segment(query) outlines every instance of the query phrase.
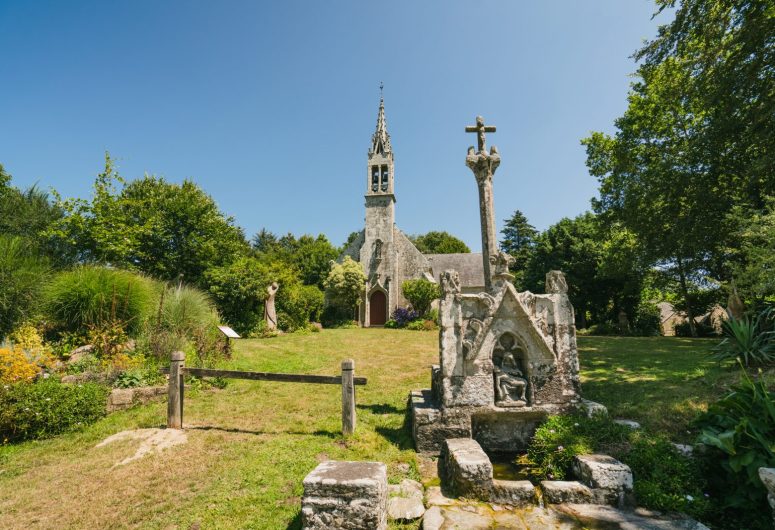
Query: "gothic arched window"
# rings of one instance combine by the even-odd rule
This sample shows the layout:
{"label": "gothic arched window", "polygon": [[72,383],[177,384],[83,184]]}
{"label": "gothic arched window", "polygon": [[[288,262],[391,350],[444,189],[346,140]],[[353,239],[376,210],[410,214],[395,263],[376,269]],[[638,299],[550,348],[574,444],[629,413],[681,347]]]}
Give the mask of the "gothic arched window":
{"label": "gothic arched window", "polygon": [[380,179],[379,166],[374,165],[376,166],[372,166],[371,184],[371,188],[373,192],[378,191],[379,187],[379,177]]}
{"label": "gothic arched window", "polygon": [[383,165],[381,169],[381,188],[383,192],[387,191],[388,188],[389,170],[387,165]]}

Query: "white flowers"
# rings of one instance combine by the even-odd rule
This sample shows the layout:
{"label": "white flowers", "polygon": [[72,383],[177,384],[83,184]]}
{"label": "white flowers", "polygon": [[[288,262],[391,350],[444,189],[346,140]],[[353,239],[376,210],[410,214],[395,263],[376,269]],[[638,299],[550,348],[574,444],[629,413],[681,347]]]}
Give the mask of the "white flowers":
{"label": "white flowers", "polygon": [[45,401],[51,401],[51,398],[45,398]]}
{"label": "white flowers", "polygon": [[685,497],[688,501],[692,502],[694,500],[693,496],[689,495],[686,495]]}
{"label": "white flowers", "polygon": [[561,444],[560,446],[558,446],[557,450],[560,452],[564,450],[564,448]]}
{"label": "white flowers", "polygon": [[574,423],[574,426],[577,427],[579,426],[579,423]]}

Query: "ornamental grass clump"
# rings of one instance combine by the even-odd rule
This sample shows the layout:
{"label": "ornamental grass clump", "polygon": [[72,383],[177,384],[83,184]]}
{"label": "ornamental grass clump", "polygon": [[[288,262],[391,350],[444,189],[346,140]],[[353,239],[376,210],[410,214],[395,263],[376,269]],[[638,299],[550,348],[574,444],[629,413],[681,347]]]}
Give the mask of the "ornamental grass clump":
{"label": "ornamental grass clump", "polygon": [[44,291],[44,305],[45,311],[57,332],[78,333],[85,337],[92,329],[102,328],[118,321],[129,335],[134,335],[141,329],[147,317],[153,313],[158,290],[158,286],[153,280],[128,271],[96,266],[81,266],[57,275]]}
{"label": "ornamental grass clump", "polygon": [[140,349],[160,360],[167,360],[172,351],[181,350],[187,353],[192,364],[209,365],[225,353],[224,345],[217,327],[219,323],[219,316],[209,297],[203,292],[193,287],[182,285],[164,288],[158,302],[156,313],[147,323],[139,343]]}
{"label": "ornamental grass clump", "polygon": [[713,357],[720,362],[739,359],[745,366],[769,364],[775,361],[775,307],[770,307],[760,311],[753,319],[746,316],[741,319],[730,318],[722,324],[725,338],[713,350]]}

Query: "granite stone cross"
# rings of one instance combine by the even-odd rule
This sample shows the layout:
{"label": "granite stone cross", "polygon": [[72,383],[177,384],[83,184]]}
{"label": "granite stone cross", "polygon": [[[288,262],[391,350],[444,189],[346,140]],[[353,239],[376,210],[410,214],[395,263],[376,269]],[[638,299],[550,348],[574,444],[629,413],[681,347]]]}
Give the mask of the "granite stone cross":
{"label": "granite stone cross", "polygon": [[465,131],[471,133],[477,133],[478,143],[478,152],[482,153],[486,152],[486,142],[485,133],[489,132],[493,133],[497,131],[495,126],[487,126],[484,124],[484,120],[482,116],[476,116],[476,126],[466,126]]}
{"label": "granite stone cross", "polygon": [[485,126],[483,116],[477,116],[475,126],[466,126],[466,132],[476,132],[478,137],[478,144],[479,152],[474,152],[474,147],[469,147],[466,163],[473,173],[476,179],[479,193],[480,219],[482,236],[482,247],[485,288],[488,292],[492,290],[493,285],[492,276],[492,268],[497,260],[497,237],[495,231],[494,206],[492,185],[493,175],[500,163],[500,156],[496,147],[491,147],[489,154],[486,149],[486,140],[485,133],[497,131],[495,126]]}

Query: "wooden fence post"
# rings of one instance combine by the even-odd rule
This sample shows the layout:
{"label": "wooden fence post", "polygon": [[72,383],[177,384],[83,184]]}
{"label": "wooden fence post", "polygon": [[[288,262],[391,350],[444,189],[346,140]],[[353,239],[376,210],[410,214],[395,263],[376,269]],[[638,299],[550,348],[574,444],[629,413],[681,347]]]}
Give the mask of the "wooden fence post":
{"label": "wooden fence post", "polygon": [[183,371],[185,355],[182,351],[176,351],[171,354],[168,393],[168,409],[167,428],[182,429],[184,393]]}
{"label": "wooden fence post", "polygon": [[355,392],[354,379],[354,359],[343,360],[341,365],[342,375],[342,431],[345,436],[353,434],[356,424]]}

